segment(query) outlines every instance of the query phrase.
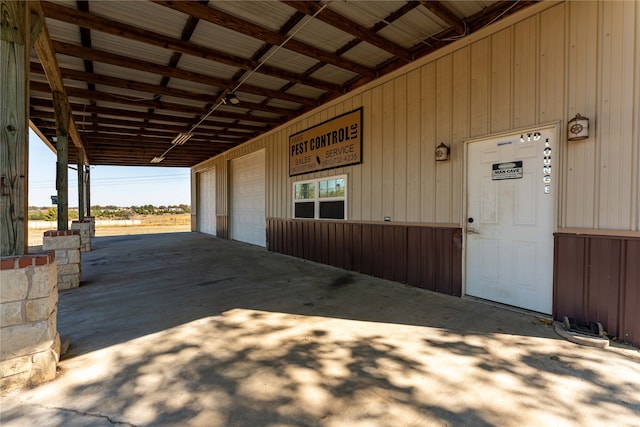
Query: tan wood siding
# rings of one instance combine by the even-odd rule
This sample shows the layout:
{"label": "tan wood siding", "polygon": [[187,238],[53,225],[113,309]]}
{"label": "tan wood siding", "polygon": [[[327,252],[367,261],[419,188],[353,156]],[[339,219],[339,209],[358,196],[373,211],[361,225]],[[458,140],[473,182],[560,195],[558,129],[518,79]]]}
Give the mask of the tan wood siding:
{"label": "tan wood siding", "polygon": [[[640,226],[640,153],[640,79],[639,75],[640,5],[636,2],[581,2],[541,3],[455,43],[443,51],[422,59],[349,94],[214,160],[218,175],[218,212],[227,213],[227,163],[231,158],[263,147],[267,148],[267,217],[291,218],[293,181],[345,173],[348,177],[348,219],[358,221],[381,221],[388,215],[395,222],[463,223],[464,139],[556,122],[560,122],[560,135],[554,165],[555,187],[558,191],[558,226],[594,229],[638,230]],[[358,107],[363,107],[363,164],[294,177],[288,177],[288,136]],[[577,112],[591,119],[590,137],[582,141],[566,141],[566,124]],[[450,161],[435,162],[435,146],[442,142],[451,147]]]}

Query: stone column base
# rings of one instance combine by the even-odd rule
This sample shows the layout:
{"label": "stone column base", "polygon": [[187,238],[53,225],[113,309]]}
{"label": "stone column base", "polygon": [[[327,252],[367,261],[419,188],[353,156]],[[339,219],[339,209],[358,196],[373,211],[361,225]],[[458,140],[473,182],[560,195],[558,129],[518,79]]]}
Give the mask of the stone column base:
{"label": "stone column base", "polygon": [[80,231],[76,230],[68,231],[45,231],[43,238],[43,250],[54,250],[57,263],[57,282],[59,290],[65,290],[79,287],[81,275],[81,270]]}
{"label": "stone column base", "polygon": [[58,300],[57,271],[54,251],[44,253],[0,258],[0,334],[0,392],[37,385],[55,379],[57,366],[60,356],[60,339],[57,329],[57,304]]}
{"label": "stone column base", "polygon": [[92,221],[89,219],[85,219],[81,221],[72,221],[71,228],[73,230],[78,230],[80,233],[80,248],[81,252],[87,252],[92,250]]}

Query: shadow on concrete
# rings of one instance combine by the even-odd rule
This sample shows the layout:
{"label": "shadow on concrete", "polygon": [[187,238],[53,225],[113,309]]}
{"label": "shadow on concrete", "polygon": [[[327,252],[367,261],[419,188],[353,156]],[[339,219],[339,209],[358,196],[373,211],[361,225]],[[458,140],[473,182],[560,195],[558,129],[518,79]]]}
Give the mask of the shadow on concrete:
{"label": "shadow on concrete", "polygon": [[[86,418],[108,417],[110,423],[129,425],[205,425],[209,426],[450,425],[462,426],[590,424],[610,421],[622,425],[640,415],[637,362],[624,357],[611,361],[621,372],[610,378],[600,349],[581,349],[558,338],[550,327],[534,317],[457,298],[442,295],[265,251],[260,248],[192,233],[95,238],[92,252],[83,254],[83,287],[62,293],[59,304],[59,332],[70,336],[72,345],[63,365],[64,394],[69,397],[64,411],[46,415],[49,425],[85,425]],[[4,413],[3,423],[20,417]],[[98,362],[108,367],[95,371]]]}

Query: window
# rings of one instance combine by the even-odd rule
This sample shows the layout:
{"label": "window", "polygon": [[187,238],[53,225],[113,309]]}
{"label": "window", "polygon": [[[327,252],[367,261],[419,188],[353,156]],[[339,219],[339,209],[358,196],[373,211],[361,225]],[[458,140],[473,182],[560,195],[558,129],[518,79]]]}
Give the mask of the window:
{"label": "window", "polygon": [[301,181],[293,183],[294,207],[293,205],[294,218],[323,219],[346,219],[346,175],[317,179],[306,181]]}

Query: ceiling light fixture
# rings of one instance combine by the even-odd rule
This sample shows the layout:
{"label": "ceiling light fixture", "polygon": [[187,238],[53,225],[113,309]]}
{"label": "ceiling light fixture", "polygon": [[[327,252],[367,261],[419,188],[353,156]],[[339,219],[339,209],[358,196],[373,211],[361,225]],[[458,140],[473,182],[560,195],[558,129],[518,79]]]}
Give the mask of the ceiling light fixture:
{"label": "ceiling light fixture", "polygon": [[157,164],[161,162],[166,158],[163,157],[154,157],[151,161],[151,163]]}
{"label": "ceiling light fixture", "polygon": [[172,145],[182,145],[187,141],[193,136],[193,132],[180,132],[171,142]]}
{"label": "ceiling light fixture", "polygon": [[238,98],[235,93],[231,92],[225,96],[224,101],[225,104],[238,105],[240,104],[240,100]]}

